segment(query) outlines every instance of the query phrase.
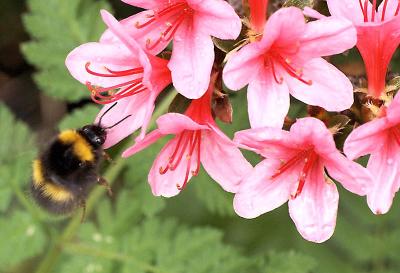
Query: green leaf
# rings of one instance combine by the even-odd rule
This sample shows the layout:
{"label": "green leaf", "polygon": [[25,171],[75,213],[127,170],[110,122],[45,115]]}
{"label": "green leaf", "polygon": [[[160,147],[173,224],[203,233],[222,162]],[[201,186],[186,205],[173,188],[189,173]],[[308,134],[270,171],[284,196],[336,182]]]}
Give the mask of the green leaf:
{"label": "green leaf", "polygon": [[267,263],[263,266],[263,270],[260,272],[277,273],[304,273],[313,272],[313,270],[316,266],[316,261],[309,257],[302,254],[291,251],[287,252],[283,252],[279,253],[273,252],[268,255]]}
{"label": "green leaf", "polygon": [[218,183],[217,183],[202,169],[198,177],[191,178],[194,180],[193,183],[190,183],[195,189],[197,197],[209,211],[218,215],[223,216],[231,216],[235,215],[233,208],[233,194],[224,191]]}
{"label": "green leaf", "polygon": [[22,45],[22,51],[29,62],[35,66],[38,70],[34,78],[39,87],[47,94],[55,98],[70,101],[77,101],[90,95],[85,86],[74,79],[69,74],[64,64],[67,54],[76,47],[84,43],[97,40],[105,27],[99,14],[100,9],[104,8],[110,10],[110,6],[104,1],[82,0],[55,1],[39,0],[29,0],[28,5],[30,12],[23,16],[23,23],[32,40]]}
{"label": "green leaf", "polygon": [[26,188],[30,181],[31,167],[31,163],[37,153],[35,141],[35,135],[29,131],[28,127],[23,123],[15,119],[10,111],[2,104],[0,104],[0,133],[0,143],[4,143],[0,147],[0,211],[4,211],[8,208],[11,201],[13,191],[17,191],[21,194],[24,195],[22,188]]}
{"label": "green leaf", "polygon": [[0,217],[0,224],[1,229],[0,238],[1,242],[0,247],[0,269],[5,269],[18,263],[26,259],[36,256],[42,252],[45,244],[45,237],[39,225],[36,225],[31,215],[22,211],[17,211],[9,217]]}
{"label": "green leaf", "polygon": [[60,130],[71,129],[79,128],[85,126],[83,125],[91,124],[93,123],[100,109],[99,107],[93,104],[91,104],[84,107],[74,111],[69,115],[64,118],[59,124],[58,127]]}

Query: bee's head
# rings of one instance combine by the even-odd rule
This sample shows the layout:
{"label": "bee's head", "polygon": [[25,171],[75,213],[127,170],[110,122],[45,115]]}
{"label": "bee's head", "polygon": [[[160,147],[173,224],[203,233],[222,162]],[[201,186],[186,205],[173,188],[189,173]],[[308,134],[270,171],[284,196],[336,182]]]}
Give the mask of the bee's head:
{"label": "bee's head", "polygon": [[86,138],[88,142],[96,148],[97,148],[103,145],[106,139],[107,134],[106,133],[105,129],[97,125],[91,124],[92,125],[87,125],[78,130],[80,131],[79,132]]}

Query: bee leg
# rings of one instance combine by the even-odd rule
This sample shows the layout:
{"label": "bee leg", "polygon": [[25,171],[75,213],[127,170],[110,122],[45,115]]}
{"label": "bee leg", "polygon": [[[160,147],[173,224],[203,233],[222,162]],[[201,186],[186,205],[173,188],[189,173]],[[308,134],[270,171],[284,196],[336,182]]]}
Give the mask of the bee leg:
{"label": "bee leg", "polygon": [[107,189],[108,193],[109,196],[111,197],[113,195],[112,190],[109,184],[106,179],[102,177],[98,177],[97,179],[97,183],[102,186],[103,186]]}
{"label": "bee leg", "polygon": [[80,222],[83,223],[85,219],[86,213],[86,202],[85,200],[81,200],[81,201],[80,205],[82,209],[82,213]]}
{"label": "bee leg", "polygon": [[109,163],[113,163],[113,160],[109,154],[104,151],[103,152],[103,156]]}

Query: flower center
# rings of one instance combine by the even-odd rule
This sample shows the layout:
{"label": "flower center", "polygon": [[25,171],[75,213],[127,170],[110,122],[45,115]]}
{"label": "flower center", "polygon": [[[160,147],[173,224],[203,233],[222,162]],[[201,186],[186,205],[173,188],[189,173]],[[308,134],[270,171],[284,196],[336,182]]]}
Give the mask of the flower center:
{"label": "flower center", "polygon": [[276,170],[275,174],[271,176],[271,179],[275,179],[283,173],[288,170],[292,167],[298,164],[302,161],[304,161],[304,165],[302,170],[300,173],[298,180],[298,185],[295,194],[290,195],[293,200],[299,195],[300,195],[303,189],[306,179],[310,172],[313,166],[317,162],[318,157],[313,148],[309,148],[301,151],[284,163]]}
{"label": "flower center", "polygon": [[[377,4],[377,0],[373,0],[372,11],[371,10],[371,15],[369,18],[369,12],[368,8],[369,0],[364,0],[364,2],[361,0],[359,0],[359,4],[364,18],[364,22],[375,22],[376,12]],[[385,19],[386,12],[387,8],[388,0],[384,0],[383,5],[383,7],[381,17],[381,21],[382,23]],[[398,1],[398,3],[394,16],[397,16],[400,10],[400,1]]]}
{"label": "flower center", "polygon": [[[115,71],[108,68],[104,67],[107,73],[103,73],[94,71],[90,68],[90,62],[87,62],[85,66],[86,71],[90,74],[96,76],[100,77],[115,78],[121,78],[121,83],[112,86],[106,87],[99,87],[93,86],[90,82],[86,82],[86,86],[91,93],[92,100],[100,104],[106,104],[114,102],[120,99],[140,93],[146,91],[147,87],[144,86],[142,82],[143,78],[141,77],[134,79],[126,80],[125,76],[131,76],[135,75],[142,74],[144,71],[143,67],[139,67],[125,70]],[[121,88],[118,92],[114,90]]]}
{"label": "flower center", "polygon": [[136,22],[135,27],[139,29],[152,25],[154,26],[158,23],[164,24],[165,26],[158,39],[154,41],[147,39],[146,46],[147,49],[150,50],[154,49],[161,41],[167,42],[172,39],[173,36],[176,32],[179,27],[186,18],[193,15],[193,11],[186,2],[176,2],[178,3],[171,4],[161,10],[153,10],[153,14],[150,14],[146,16],[149,20],[145,22]]}
{"label": "flower center", "polygon": [[270,67],[272,71],[273,76],[275,80],[278,84],[282,84],[284,79],[282,76],[278,76],[277,73],[276,68],[276,64],[278,64],[291,76],[308,85],[312,85],[312,80],[308,80],[303,77],[303,69],[301,68],[296,68],[292,63],[291,59],[289,58],[284,58],[281,54],[274,52],[268,52],[264,57],[264,66],[266,67]]}
{"label": "flower center", "polygon": [[[178,190],[182,190],[187,184],[189,179],[189,175],[190,171],[193,176],[197,176],[199,172],[200,168],[200,157],[201,135],[201,130],[192,131],[190,130],[186,130],[176,136],[178,140],[174,150],[172,154],[171,154],[165,167],[160,167],[159,172],[162,175],[170,171],[174,171],[182,161],[182,159],[185,155],[185,161],[187,161],[182,164],[186,164],[186,168],[185,177],[182,185],[177,184]],[[195,156],[196,164],[196,168],[191,171],[192,159],[193,156]]]}
{"label": "flower center", "polygon": [[400,126],[394,126],[396,127],[392,127],[391,130],[392,133],[398,145],[400,146]]}

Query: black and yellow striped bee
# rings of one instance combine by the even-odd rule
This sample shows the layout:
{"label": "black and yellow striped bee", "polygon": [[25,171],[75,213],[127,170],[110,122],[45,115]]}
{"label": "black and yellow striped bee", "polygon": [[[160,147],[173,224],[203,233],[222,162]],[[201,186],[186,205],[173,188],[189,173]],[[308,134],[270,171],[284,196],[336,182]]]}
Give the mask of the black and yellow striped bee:
{"label": "black and yellow striped bee", "polygon": [[118,122],[112,126],[104,128],[101,125],[101,120],[106,113],[114,107],[114,103],[101,117],[98,124],[90,124],[76,130],[67,130],[60,132],[39,157],[33,163],[33,171],[31,188],[31,192],[33,197],[41,207],[51,213],[58,214],[68,214],[81,206],[83,209],[83,218],[85,213],[85,201],[89,192],[93,185],[97,183],[106,187],[111,195],[111,190],[106,180],[99,175],[99,169],[101,161],[106,155],[103,150],[103,145],[107,136],[106,130],[112,128],[130,116],[128,116]]}

